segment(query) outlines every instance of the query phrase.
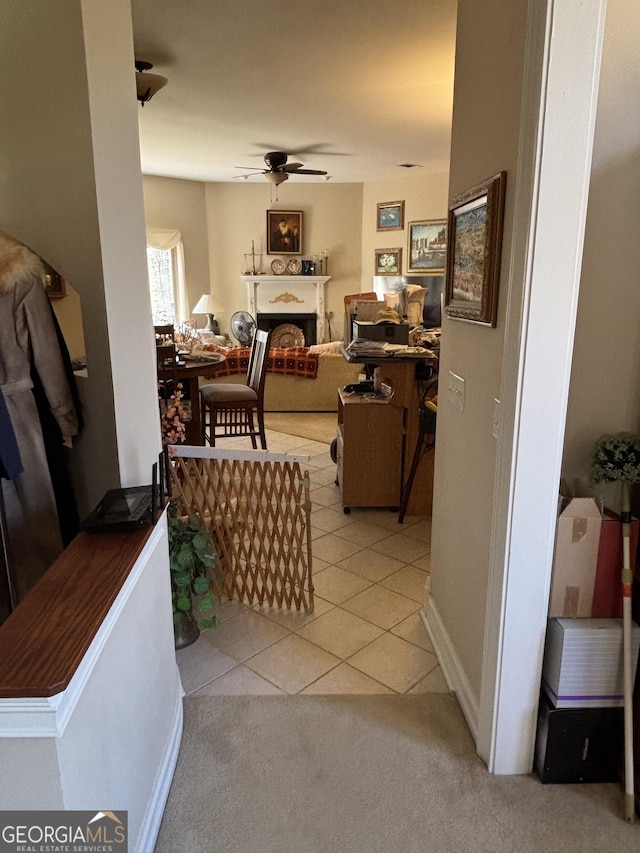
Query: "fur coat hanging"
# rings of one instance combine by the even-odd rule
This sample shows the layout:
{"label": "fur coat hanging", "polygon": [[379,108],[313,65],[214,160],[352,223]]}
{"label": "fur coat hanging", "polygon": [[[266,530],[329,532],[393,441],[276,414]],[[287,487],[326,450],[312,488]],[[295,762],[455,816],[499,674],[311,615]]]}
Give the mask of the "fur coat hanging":
{"label": "fur coat hanging", "polygon": [[65,438],[78,433],[78,421],[44,285],[44,269],[40,258],[26,247],[0,231],[0,382],[16,437],[24,470],[15,480],[0,480],[7,521],[10,570],[18,601],[22,600],[59,554],[63,547],[40,421],[33,393],[32,367],[36,369],[51,413]]}

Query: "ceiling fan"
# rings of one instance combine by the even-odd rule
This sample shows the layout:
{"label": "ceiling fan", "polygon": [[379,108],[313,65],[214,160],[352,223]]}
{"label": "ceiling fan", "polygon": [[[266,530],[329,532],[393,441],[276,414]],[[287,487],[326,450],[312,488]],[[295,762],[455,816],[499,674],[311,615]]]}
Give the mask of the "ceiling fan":
{"label": "ceiling fan", "polygon": [[[302,163],[288,163],[288,154],[284,152],[269,152],[264,155],[264,160],[268,168],[260,171],[254,171],[244,177],[248,177],[254,174],[264,174],[267,180],[274,184],[278,185],[289,179],[290,174],[327,175],[326,171],[310,169],[305,169]],[[254,167],[235,167],[242,169],[254,169]]]}

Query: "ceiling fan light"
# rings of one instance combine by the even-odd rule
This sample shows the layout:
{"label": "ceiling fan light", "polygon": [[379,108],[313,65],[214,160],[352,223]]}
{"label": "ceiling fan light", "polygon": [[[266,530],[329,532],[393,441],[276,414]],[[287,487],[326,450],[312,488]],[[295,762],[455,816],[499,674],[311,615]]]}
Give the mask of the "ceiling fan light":
{"label": "ceiling fan light", "polygon": [[279,185],[287,180],[288,180],[288,174],[284,172],[277,172],[266,172],[265,176],[267,180],[276,185]]}
{"label": "ceiling fan light", "polygon": [[165,77],[155,74],[147,73],[153,66],[152,64],[144,61],[135,61],[136,73],[136,82],[137,98],[143,106],[147,102],[161,89],[166,85],[168,81]]}

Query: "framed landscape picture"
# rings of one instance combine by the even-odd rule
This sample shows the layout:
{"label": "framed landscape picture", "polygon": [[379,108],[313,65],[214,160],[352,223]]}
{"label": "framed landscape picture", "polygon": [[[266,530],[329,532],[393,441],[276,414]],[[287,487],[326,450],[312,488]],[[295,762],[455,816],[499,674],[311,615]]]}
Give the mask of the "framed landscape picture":
{"label": "framed landscape picture", "polygon": [[446,258],[447,232],[447,220],[426,220],[410,222],[408,226],[408,250],[407,271],[433,274],[444,273]]}
{"label": "framed landscape picture", "polygon": [[404,227],[404,201],[395,201],[393,202],[381,203],[377,204],[377,212],[376,229],[379,231],[402,230]]}
{"label": "framed landscape picture", "polygon": [[302,254],[302,211],[267,210],[267,254]]}
{"label": "framed landscape picture", "polygon": [[392,248],[390,249],[379,249],[375,250],[375,275],[400,275],[402,264],[402,248]]}
{"label": "framed landscape picture", "polygon": [[449,317],[495,327],[496,323],[506,178],[506,172],[501,172],[493,177],[455,198],[449,208],[447,266],[445,296],[445,311]]}

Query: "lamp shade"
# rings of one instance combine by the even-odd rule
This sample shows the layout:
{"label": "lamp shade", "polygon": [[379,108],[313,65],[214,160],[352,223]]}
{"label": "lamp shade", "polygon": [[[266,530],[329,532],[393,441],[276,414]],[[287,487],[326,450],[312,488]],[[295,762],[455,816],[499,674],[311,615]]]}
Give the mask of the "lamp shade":
{"label": "lamp shade", "polygon": [[214,315],[223,311],[222,307],[214,295],[210,294],[203,294],[194,307],[192,311],[193,314],[209,314]]}
{"label": "lamp shade", "polygon": [[276,185],[279,185],[287,180],[289,176],[286,172],[265,172],[265,178],[270,182]]}
{"label": "lamp shade", "polygon": [[151,63],[140,61],[135,61],[136,73],[136,79],[137,99],[141,102],[142,106],[148,101],[162,88],[168,83],[167,78],[154,74],[148,73],[153,66]]}

